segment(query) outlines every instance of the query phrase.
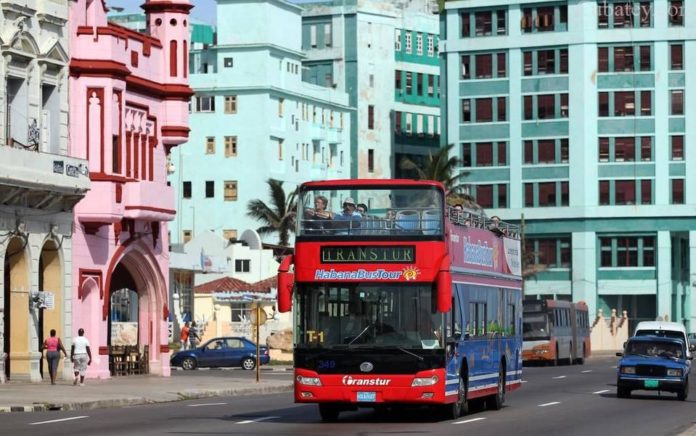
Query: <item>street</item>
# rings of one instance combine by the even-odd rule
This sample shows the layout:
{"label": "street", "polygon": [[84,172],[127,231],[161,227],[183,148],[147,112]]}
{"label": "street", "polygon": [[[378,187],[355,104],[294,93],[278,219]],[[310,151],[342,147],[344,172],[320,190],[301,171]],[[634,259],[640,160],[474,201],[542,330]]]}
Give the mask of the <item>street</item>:
{"label": "street", "polygon": [[[440,420],[432,411],[424,409],[409,409],[379,413],[369,409],[341,413],[338,423],[321,423],[316,405],[294,405],[291,393],[237,397],[220,397],[134,407],[63,412],[17,413],[0,415],[3,434],[30,434],[34,435],[87,434],[112,435],[121,434],[156,435],[171,433],[184,434],[272,434],[276,435],[339,434],[369,435],[374,434],[459,434],[466,432],[482,435],[497,435],[509,433],[520,435],[586,435],[590,434],[633,435],[677,435],[689,429],[696,418],[695,397],[683,402],[676,400],[674,394],[636,393],[629,399],[617,399],[614,387],[616,358],[609,356],[590,358],[584,366],[534,367],[525,368],[522,388],[508,395],[505,407],[500,411],[489,411],[476,404],[470,414],[457,420]],[[254,372],[234,371],[215,371],[223,381],[226,377],[255,377]],[[261,375],[291,379],[292,371]],[[176,372],[173,377],[197,377],[195,372]]]}

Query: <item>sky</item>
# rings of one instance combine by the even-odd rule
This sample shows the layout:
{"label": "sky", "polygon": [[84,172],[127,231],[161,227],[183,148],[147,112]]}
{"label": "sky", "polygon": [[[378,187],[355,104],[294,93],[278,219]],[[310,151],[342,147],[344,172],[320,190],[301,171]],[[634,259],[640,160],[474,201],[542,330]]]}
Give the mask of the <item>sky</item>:
{"label": "sky", "polygon": [[[196,21],[212,24],[216,22],[215,12],[216,0],[190,0],[195,7],[192,9],[191,14],[192,18]],[[140,7],[144,2],[144,0],[107,0],[107,6],[114,8],[124,8],[123,13],[142,13],[143,11]],[[294,3],[305,3],[313,0],[290,0]],[[112,13],[117,12],[113,8]]]}

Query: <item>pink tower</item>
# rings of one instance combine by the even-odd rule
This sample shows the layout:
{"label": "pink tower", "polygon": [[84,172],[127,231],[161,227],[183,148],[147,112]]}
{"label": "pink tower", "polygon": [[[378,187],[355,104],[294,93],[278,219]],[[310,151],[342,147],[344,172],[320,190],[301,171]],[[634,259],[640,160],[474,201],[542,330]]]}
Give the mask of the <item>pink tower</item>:
{"label": "pink tower", "polygon": [[188,137],[188,102],[193,94],[187,83],[188,13],[192,6],[186,1],[172,2],[162,1],[148,2],[142,7],[147,11],[152,34],[142,34],[107,21],[105,2],[98,0],[76,0],[71,2],[69,28],[71,49],[70,74],[70,145],[72,153],[88,160],[91,189],[85,198],[76,206],[72,253],[74,288],[72,319],[73,333],[84,327],[94,358],[87,377],[109,378],[117,369],[116,360],[125,347],[140,356],[141,371],[164,375],[170,375],[169,360],[168,223],[176,214],[173,190],[167,184],[166,159],[171,148],[186,141]]}

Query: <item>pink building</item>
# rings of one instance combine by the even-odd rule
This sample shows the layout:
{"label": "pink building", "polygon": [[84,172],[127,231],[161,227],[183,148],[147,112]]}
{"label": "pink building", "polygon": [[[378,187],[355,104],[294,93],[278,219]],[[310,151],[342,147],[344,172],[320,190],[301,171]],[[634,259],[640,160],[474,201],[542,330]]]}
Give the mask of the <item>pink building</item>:
{"label": "pink building", "polygon": [[71,154],[88,160],[92,191],[75,207],[72,266],[74,276],[73,317],[72,333],[83,327],[92,346],[93,360],[87,377],[110,378],[110,357],[116,345],[130,345],[149,360],[149,373],[170,375],[168,339],[168,237],[167,222],[175,217],[174,193],[166,182],[168,154],[171,148],[186,141],[189,133],[187,104],[192,94],[188,84],[188,14],[192,6],[187,0],[167,1],[146,1],[144,5],[150,30],[148,34],[142,34],[108,22],[104,2],[97,0],[71,1],[69,21],[70,43],[70,139]]}

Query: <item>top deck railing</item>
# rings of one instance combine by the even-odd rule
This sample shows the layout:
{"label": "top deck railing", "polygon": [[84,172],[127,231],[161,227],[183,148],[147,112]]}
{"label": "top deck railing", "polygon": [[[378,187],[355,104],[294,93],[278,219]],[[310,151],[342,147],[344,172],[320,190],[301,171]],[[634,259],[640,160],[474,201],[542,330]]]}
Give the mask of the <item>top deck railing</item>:
{"label": "top deck railing", "polygon": [[505,236],[514,239],[521,239],[520,226],[512,224],[496,219],[498,217],[487,217],[484,212],[465,208],[460,209],[456,207],[448,206],[448,219],[455,225],[482,229],[486,229],[495,233],[499,236]]}
{"label": "top deck railing", "polygon": [[[441,209],[429,207],[410,207],[406,208],[389,208],[384,215],[367,214],[360,216],[349,216],[333,215],[329,218],[321,218],[306,215],[300,222],[299,236],[366,235],[374,236],[387,235],[401,236],[424,235],[441,235],[443,231],[442,214]],[[461,210],[447,206],[447,219],[455,225],[489,230],[498,235],[520,240],[520,230],[519,226],[486,217],[483,213],[468,209]]]}

